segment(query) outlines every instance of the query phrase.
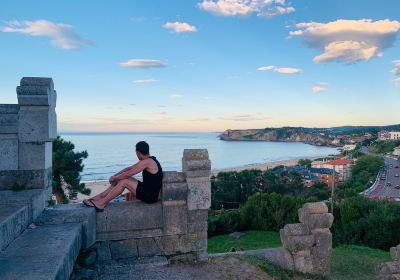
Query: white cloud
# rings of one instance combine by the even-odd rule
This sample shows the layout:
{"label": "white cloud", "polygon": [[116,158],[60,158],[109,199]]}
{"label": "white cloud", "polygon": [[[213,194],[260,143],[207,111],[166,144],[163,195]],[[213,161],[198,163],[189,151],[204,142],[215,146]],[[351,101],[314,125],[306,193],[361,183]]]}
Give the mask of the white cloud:
{"label": "white cloud", "polygon": [[152,79],[144,79],[140,80],[134,80],[133,83],[140,84],[147,84],[156,82],[158,80]]}
{"label": "white cloud", "polygon": [[394,63],[394,67],[390,72],[394,74],[396,76],[400,76],[400,60],[394,60],[393,63]]}
{"label": "white cloud", "polygon": [[255,14],[260,17],[264,17],[271,18],[278,15],[286,14],[294,12],[296,10],[291,6],[287,5],[284,0],[204,0],[200,3],[198,3],[198,7],[215,15],[222,16],[248,16],[254,13]]}
{"label": "white cloud", "polygon": [[176,99],[181,98],[184,96],[181,94],[173,94],[169,96],[171,97],[169,98]]}
{"label": "white cloud", "polygon": [[327,88],[315,86],[315,87],[312,88],[312,91],[318,93],[319,92],[323,92],[327,90]]}
{"label": "white cloud", "polygon": [[328,85],[328,83],[326,82],[320,81],[316,81],[315,84],[318,85]]}
{"label": "white cloud", "polygon": [[301,69],[285,67],[269,66],[262,66],[258,68],[257,69],[257,70],[262,71],[272,71],[277,72],[283,74],[297,74],[303,71]]}
{"label": "white cloud", "polygon": [[354,63],[360,61],[367,61],[376,56],[382,56],[384,50],[392,46],[400,29],[400,22],[396,21],[390,21],[389,19],[374,21],[370,19],[352,20],[345,20],[342,19],[326,23],[311,22],[294,24],[298,30],[289,32],[291,36],[296,36],[301,37],[306,45],[312,48],[323,50],[325,52],[313,58],[315,63],[334,61],[348,63]]}
{"label": "white cloud", "polygon": [[119,63],[119,64],[121,67],[132,68],[157,68],[164,67],[167,65],[165,64],[159,60],[143,59],[130,59],[132,60],[127,60],[129,61]]}
{"label": "white cloud", "polygon": [[168,22],[163,25],[163,28],[171,30],[175,32],[176,33],[186,33],[197,32],[197,28],[196,27],[184,22]]}
{"label": "white cloud", "polygon": [[47,37],[51,38],[51,42],[57,47],[62,49],[69,50],[78,49],[86,45],[92,45],[94,44],[90,41],[81,37],[74,32],[72,26],[67,24],[61,23],[54,23],[46,20],[28,21],[17,21],[15,20],[13,21],[6,22],[6,26],[0,29],[2,32],[11,33],[19,33],[31,36],[43,37]]}

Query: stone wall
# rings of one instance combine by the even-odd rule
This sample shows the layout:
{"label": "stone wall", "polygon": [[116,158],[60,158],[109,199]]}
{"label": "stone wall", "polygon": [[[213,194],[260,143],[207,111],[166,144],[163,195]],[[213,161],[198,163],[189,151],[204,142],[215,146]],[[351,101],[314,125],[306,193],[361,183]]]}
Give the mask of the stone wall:
{"label": "stone wall", "polygon": [[[23,77],[17,89],[18,104],[0,104],[0,191],[7,191],[19,189],[30,190],[40,189],[44,192],[41,209],[43,209],[45,201],[49,199],[51,194],[52,174],[52,142],[56,137],[57,131],[55,107],[56,107],[56,92],[51,78],[37,78]],[[9,195],[4,192],[3,195]]]}
{"label": "stone wall", "polygon": [[392,260],[393,261],[383,263],[379,268],[378,273],[378,279],[381,280],[396,280],[400,279],[400,245],[398,245],[395,247],[390,248],[390,253]]}
{"label": "stone wall", "polygon": [[182,162],[183,172],[164,172],[163,187],[160,201],[154,204],[147,204],[139,201],[131,202],[120,202],[112,203],[102,212],[97,214],[96,238],[98,242],[93,246],[97,251],[98,261],[117,259],[155,256],[159,255],[171,258],[186,258],[201,259],[207,257],[207,229],[208,209],[211,204],[211,185],[210,180],[211,164],[207,150],[197,149],[195,150],[184,150]]}
{"label": "stone wall", "polygon": [[283,229],[281,229],[280,234],[283,246],[291,255],[293,259],[293,270],[301,272],[315,274],[326,276],[330,276],[330,262],[332,250],[332,235],[329,228],[332,226],[333,220],[333,215],[328,213],[328,209],[325,203],[321,202],[317,203],[306,203],[303,207],[299,209],[299,219],[300,223],[285,225]]}

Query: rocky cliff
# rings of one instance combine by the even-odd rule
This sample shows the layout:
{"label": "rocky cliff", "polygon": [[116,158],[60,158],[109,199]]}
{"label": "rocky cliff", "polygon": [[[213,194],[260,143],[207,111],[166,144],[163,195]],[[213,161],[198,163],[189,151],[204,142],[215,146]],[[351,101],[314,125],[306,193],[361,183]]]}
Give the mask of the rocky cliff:
{"label": "rocky cliff", "polygon": [[337,146],[333,144],[334,137],[326,135],[325,133],[317,132],[312,129],[300,127],[283,127],[281,128],[250,129],[244,130],[227,130],[221,134],[219,136],[221,140],[232,141],[265,141],[288,142],[302,142],[308,144],[319,146]]}

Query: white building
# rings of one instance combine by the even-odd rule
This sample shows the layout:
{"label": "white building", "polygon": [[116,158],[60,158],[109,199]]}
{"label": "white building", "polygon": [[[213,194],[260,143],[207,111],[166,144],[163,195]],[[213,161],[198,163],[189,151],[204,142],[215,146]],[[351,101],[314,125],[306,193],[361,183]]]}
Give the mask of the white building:
{"label": "white building", "polygon": [[395,140],[400,140],[400,132],[394,131],[389,131],[383,130],[378,133],[378,140],[382,141]]}
{"label": "white building", "polygon": [[351,151],[355,149],[356,147],[356,145],[354,144],[347,144],[349,145],[344,145],[342,148],[343,151]]}
{"label": "white building", "polygon": [[344,182],[346,180],[351,177],[353,161],[351,160],[346,159],[342,158],[344,159],[340,159],[325,161],[313,161],[312,163],[312,167],[315,168],[326,168],[331,169],[335,168],[335,172],[339,172],[339,180],[340,182]]}
{"label": "white building", "polygon": [[393,152],[393,155],[398,156],[400,156],[400,146],[399,146],[395,148]]}

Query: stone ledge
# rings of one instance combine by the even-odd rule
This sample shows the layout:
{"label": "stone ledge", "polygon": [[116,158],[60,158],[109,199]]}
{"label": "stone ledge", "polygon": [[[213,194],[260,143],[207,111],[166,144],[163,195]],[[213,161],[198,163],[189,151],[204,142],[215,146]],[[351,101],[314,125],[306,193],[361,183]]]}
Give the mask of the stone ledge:
{"label": "stone ledge", "polygon": [[42,226],[32,229],[28,229],[8,247],[5,251],[0,254],[0,279],[5,280],[12,280],[16,279],[20,280],[43,279],[69,279],[71,273],[81,245],[81,224],[71,224]]}
{"label": "stone ledge", "polygon": [[68,204],[66,205],[59,205],[45,209],[41,215],[35,221],[36,224],[41,225],[53,225],[69,223],[81,223],[83,232],[82,239],[82,249],[88,248],[96,242],[96,213],[94,208],[90,208],[85,206],[81,204]]}

